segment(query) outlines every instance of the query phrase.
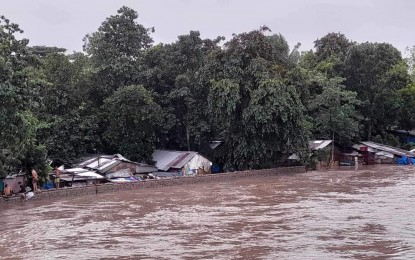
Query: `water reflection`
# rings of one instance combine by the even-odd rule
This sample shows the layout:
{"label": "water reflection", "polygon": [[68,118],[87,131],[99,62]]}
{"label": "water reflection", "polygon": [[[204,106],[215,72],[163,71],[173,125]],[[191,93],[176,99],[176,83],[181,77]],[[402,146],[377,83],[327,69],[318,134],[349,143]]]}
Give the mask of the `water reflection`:
{"label": "water reflection", "polygon": [[34,202],[22,205],[7,206],[0,211],[0,223],[3,229],[0,239],[0,258],[43,259],[54,258],[70,259],[123,258],[148,259],[312,259],[357,258],[361,259],[386,258],[414,258],[415,226],[412,220],[415,213],[414,167],[389,166],[381,168],[377,167],[358,171],[342,171],[310,172],[302,175],[268,177],[225,182],[122,192],[56,201],[46,206],[43,202]]}

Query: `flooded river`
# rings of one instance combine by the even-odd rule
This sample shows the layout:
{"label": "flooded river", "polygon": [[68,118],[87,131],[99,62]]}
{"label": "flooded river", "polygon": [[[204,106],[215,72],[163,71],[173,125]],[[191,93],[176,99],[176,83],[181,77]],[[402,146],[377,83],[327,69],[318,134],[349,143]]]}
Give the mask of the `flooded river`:
{"label": "flooded river", "polygon": [[2,205],[0,211],[0,259],[243,259],[337,259],[341,258],[358,259],[415,259],[415,166],[390,166],[353,171],[312,172],[290,176],[286,175],[237,180],[221,183],[200,184],[154,189],[129,191],[77,198],[64,199],[51,202],[40,201],[17,205]]}

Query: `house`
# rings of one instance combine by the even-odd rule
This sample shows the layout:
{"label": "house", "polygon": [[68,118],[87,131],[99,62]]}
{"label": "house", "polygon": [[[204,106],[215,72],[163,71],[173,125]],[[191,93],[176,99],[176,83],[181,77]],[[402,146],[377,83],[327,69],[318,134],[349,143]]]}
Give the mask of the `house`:
{"label": "house", "polygon": [[136,174],[149,173],[157,171],[157,167],[143,163],[139,163],[131,161],[119,154],[114,155],[97,155],[86,158],[82,161],[74,165],[73,168],[62,170],[62,174],[61,179],[66,181],[77,182],[95,183],[97,180],[101,181],[106,178],[111,181],[138,181],[131,177]]}
{"label": "house", "polygon": [[[326,166],[330,163],[332,145],[331,147],[332,140],[310,140],[308,146],[311,153],[310,156],[314,158],[317,163],[316,167],[318,168]],[[289,162],[290,161],[298,161],[300,158],[295,152],[288,157]],[[292,164],[291,162],[290,165]]]}
{"label": "house", "polygon": [[192,151],[183,151],[161,150],[157,150],[153,153],[152,158],[156,163],[155,165],[159,171],[166,172],[176,172],[178,176],[192,176],[200,174],[206,174],[211,173],[212,162],[203,156],[196,152]]}
{"label": "house", "polygon": [[[308,146],[311,153],[310,154],[313,164],[315,164],[315,168],[318,169],[325,167],[338,166],[351,166],[355,165],[357,159],[360,164],[363,163],[362,159],[362,155],[357,152],[352,149],[354,148],[340,146],[336,144],[333,145],[332,140],[310,140]],[[300,160],[297,154],[291,154],[288,158],[288,160],[296,161]],[[334,153],[332,151],[334,147]]]}
{"label": "house", "polygon": [[360,152],[363,156],[364,161],[367,165],[378,163],[394,163],[398,160],[405,158],[414,158],[415,154],[412,152],[403,149],[390,146],[369,141],[365,141],[358,144],[353,145],[353,148]]}
{"label": "house", "polygon": [[82,186],[96,183],[100,183],[104,181],[105,177],[93,171],[81,168],[72,168],[68,169],[64,169],[61,171],[61,175],[60,179],[65,182],[70,186]]}
{"label": "house", "polygon": [[334,163],[336,166],[338,163],[338,154],[336,148],[335,151],[334,162],[332,162],[332,150],[333,146],[332,144],[332,140],[312,140],[310,141],[309,142],[309,148],[312,153],[312,156],[316,159],[317,163],[316,168],[319,169],[322,167],[328,167]]}
{"label": "house", "polygon": [[18,192],[20,189],[20,185],[17,183],[21,182],[24,185],[26,182],[26,177],[24,173],[20,173],[16,174],[10,174],[0,181],[0,196],[3,191],[6,184],[15,192]]}
{"label": "house", "polygon": [[103,155],[95,156],[86,160],[75,165],[75,167],[88,169],[96,172],[100,174],[105,176],[109,174],[127,170],[131,172],[131,174],[142,173],[149,173],[157,170],[158,169],[154,166],[143,163],[139,163],[131,161],[119,154],[113,155]]}

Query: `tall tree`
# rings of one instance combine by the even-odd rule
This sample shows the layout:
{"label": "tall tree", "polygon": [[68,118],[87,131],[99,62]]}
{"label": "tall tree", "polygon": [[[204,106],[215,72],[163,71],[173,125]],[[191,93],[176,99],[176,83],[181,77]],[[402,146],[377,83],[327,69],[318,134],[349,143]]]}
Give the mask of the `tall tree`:
{"label": "tall tree", "polygon": [[179,36],[177,41],[171,44],[162,44],[155,46],[148,51],[145,56],[146,70],[142,72],[143,81],[146,87],[153,90],[159,97],[158,102],[168,114],[172,124],[174,125],[163,139],[166,147],[172,149],[196,149],[200,144],[210,129],[208,122],[206,113],[208,89],[208,85],[202,76],[205,73],[201,70],[206,62],[208,56],[211,51],[219,49],[218,44],[222,38],[219,37],[214,40],[200,38],[200,33],[196,31],[192,31],[188,34]]}
{"label": "tall tree", "polygon": [[126,86],[140,84],[140,74],[143,70],[143,55],[153,43],[150,33],[154,31],[153,28],[146,28],[142,25],[136,22],[138,18],[138,13],[132,9],[124,6],[117,11],[117,14],[109,17],[103,22],[96,32],[86,36],[84,39],[84,49],[92,66],[86,66],[88,70],[82,72],[89,76],[82,92],[88,101],[83,106],[81,117],[87,116],[91,125],[86,126],[85,130],[93,127],[92,133],[99,136],[99,140],[92,144],[95,148],[101,152],[112,152],[107,148],[112,146],[106,141],[105,134],[106,125],[104,111],[101,107],[104,105],[104,100],[112,96],[115,91]]}
{"label": "tall tree", "polygon": [[124,6],[117,11],[117,15],[110,16],[102,23],[97,32],[87,35],[84,39],[84,50],[89,56],[95,66],[96,72],[96,88],[91,90],[90,96],[100,105],[104,99],[112,94],[112,92],[121,87],[138,83],[138,77],[142,63],[143,54],[151,45],[153,41],[149,34],[154,31],[153,28],[148,29],[135,21],[138,17],[138,13],[134,10]]}
{"label": "tall tree", "polygon": [[221,159],[225,169],[247,169],[272,166],[281,155],[300,151],[305,148],[307,138],[303,114],[304,108],[295,87],[286,85],[284,81],[285,72],[289,70],[289,52],[275,43],[276,36],[269,37],[264,35],[268,28],[262,28],[258,30],[237,35],[225,44],[224,50],[215,52],[209,65],[212,77],[209,98],[209,107],[217,137],[224,141]]}
{"label": "tall tree", "polygon": [[349,50],[345,60],[345,68],[343,76],[346,78],[345,84],[348,90],[356,91],[360,100],[364,102],[361,107],[360,111],[364,118],[363,124],[364,134],[364,138],[370,140],[373,134],[381,134],[391,127],[396,126],[399,112],[397,101],[397,91],[405,87],[409,82],[409,78],[406,66],[403,61],[401,54],[396,48],[389,44],[383,43],[363,43],[358,45],[352,46]]}
{"label": "tall tree", "polygon": [[[45,148],[36,142],[36,132],[38,122],[32,112],[36,110],[39,105],[38,92],[42,82],[36,78],[36,74],[33,68],[37,63],[35,58],[30,52],[27,46],[29,41],[27,39],[17,40],[16,35],[23,32],[17,24],[12,23],[2,15],[0,18],[0,149],[0,175],[21,170],[26,170],[25,165],[28,167],[37,167],[41,174],[44,168],[45,158]],[[39,150],[38,156],[32,156],[34,160],[28,160],[27,157],[32,149]]]}
{"label": "tall tree", "polygon": [[320,83],[323,87],[322,92],[314,97],[310,102],[310,113],[314,127],[313,126],[314,137],[317,139],[331,139],[342,145],[350,145],[358,139],[359,131],[359,123],[360,117],[358,113],[358,106],[361,104],[357,97],[357,93],[352,91],[345,90],[345,86],[341,84],[345,79],[337,78],[328,79],[322,75],[320,75]]}
{"label": "tall tree", "polygon": [[44,103],[40,116],[47,124],[39,133],[39,138],[48,148],[48,154],[50,159],[57,159],[69,163],[74,159],[86,153],[91,153],[97,150],[102,151],[100,144],[101,138],[99,134],[98,121],[98,113],[99,109],[95,108],[85,94],[90,84],[91,73],[88,71],[90,67],[86,57],[81,54],[74,54],[69,57],[62,54],[58,54],[52,53],[42,59],[42,71],[44,79],[47,83],[42,90],[42,99]]}
{"label": "tall tree", "polygon": [[303,68],[314,70],[321,72],[328,75],[330,77],[336,77],[341,76],[344,69],[344,60],[351,46],[357,44],[346,38],[345,34],[337,33],[330,33],[319,39],[314,42],[315,46],[315,53],[311,50],[303,54],[301,58],[300,65]]}

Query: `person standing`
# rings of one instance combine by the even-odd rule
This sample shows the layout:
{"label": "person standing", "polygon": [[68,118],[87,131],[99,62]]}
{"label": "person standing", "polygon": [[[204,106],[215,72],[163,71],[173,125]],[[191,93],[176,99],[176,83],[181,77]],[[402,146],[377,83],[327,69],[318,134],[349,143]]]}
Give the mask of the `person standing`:
{"label": "person standing", "polygon": [[32,173],[31,171],[32,176],[33,190],[35,193],[38,192],[38,189],[37,185],[38,181],[38,175],[35,169],[32,169]]}
{"label": "person standing", "polygon": [[7,197],[11,196],[13,193],[13,191],[10,186],[7,185],[9,184],[5,184],[4,195]]}
{"label": "person standing", "polygon": [[59,185],[60,181],[61,172],[58,167],[55,167],[55,180],[54,178],[55,186],[58,190],[59,189]]}

